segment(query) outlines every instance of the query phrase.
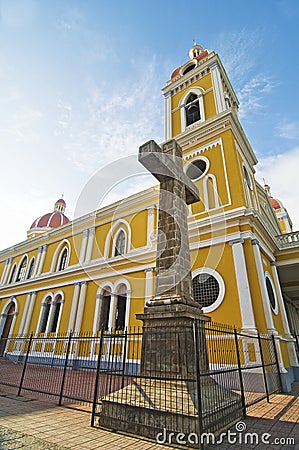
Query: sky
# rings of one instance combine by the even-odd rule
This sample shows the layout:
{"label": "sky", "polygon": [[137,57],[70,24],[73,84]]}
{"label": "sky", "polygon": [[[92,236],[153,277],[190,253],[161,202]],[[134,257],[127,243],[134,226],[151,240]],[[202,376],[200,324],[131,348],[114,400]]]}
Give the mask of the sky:
{"label": "sky", "polygon": [[[257,180],[271,185],[272,195],[283,202],[293,220],[295,230],[299,230],[298,187],[299,151],[299,91],[298,87],[299,51],[298,27],[299,21],[299,2],[295,0],[271,0],[243,2],[232,0],[191,1],[161,0],[144,1],[68,0],[0,0],[0,185],[1,199],[0,250],[26,239],[26,233],[34,219],[52,210],[55,202],[63,193],[67,206],[66,215],[71,219],[117,198],[118,193],[124,189],[121,179],[127,178],[126,193],[131,194],[155,182],[136,165],[133,169],[130,164],[136,157],[139,146],[151,138],[160,143],[164,140],[164,100],[161,90],[175,68],[186,62],[194,39],[203,47],[219,54],[240,102],[240,120],[259,162],[256,168]],[[103,193],[97,190],[95,180],[117,173],[112,186]],[[92,200],[87,205],[85,193],[92,191]]]}

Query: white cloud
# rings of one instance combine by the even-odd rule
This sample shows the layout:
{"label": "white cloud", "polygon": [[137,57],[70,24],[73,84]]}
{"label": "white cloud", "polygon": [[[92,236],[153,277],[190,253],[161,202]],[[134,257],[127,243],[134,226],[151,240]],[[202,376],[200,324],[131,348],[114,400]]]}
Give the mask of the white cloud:
{"label": "white cloud", "polygon": [[290,122],[286,123],[280,124],[279,123],[278,130],[279,137],[287,139],[299,139],[299,123],[297,122]]}
{"label": "white cloud", "polygon": [[242,85],[244,80],[250,71],[254,66],[256,62],[254,57],[258,42],[260,42],[259,35],[257,32],[244,29],[237,33],[221,33],[219,37],[219,43],[217,42],[215,47],[221,58],[228,74],[228,75],[233,82],[233,84]]}
{"label": "white cloud", "polygon": [[[263,108],[264,100],[267,95],[271,92],[276,85],[272,77],[259,72],[256,68],[258,63],[258,50],[261,43],[260,32],[256,31],[249,31],[245,29],[237,33],[229,33],[220,35],[221,42],[217,46],[225,68],[235,90],[240,103],[240,108],[239,112],[240,118],[249,117],[251,113],[255,113]],[[254,70],[254,75],[251,74]]]}
{"label": "white cloud", "polygon": [[64,102],[60,102],[61,113],[56,133],[64,133],[66,138],[64,146],[68,159],[76,166],[88,172],[96,170],[102,165],[121,157],[138,151],[139,146],[147,140],[153,138],[157,140],[163,140],[163,99],[160,93],[160,82],[157,76],[155,63],[151,62],[144,65],[142,72],[133,84],[129,84],[124,81],[119,90],[107,85],[94,85],[90,90],[82,110],[68,104],[67,111]]}
{"label": "white cloud", "polygon": [[264,108],[264,102],[265,94],[269,94],[271,92],[275,85],[271,78],[262,74],[259,74],[248,81],[238,92],[238,98],[240,102],[239,117],[243,118],[247,116],[251,113]]}
{"label": "white cloud", "polygon": [[294,231],[299,230],[299,206],[298,181],[299,153],[299,146],[289,151],[279,155],[273,155],[265,158],[261,158],[257,168],[256,176],[259,182],[263,184],[263,178],[265,179],[266,183],[270,185],[272,196],[282,201],[283,204],[286,208],[293,222]]}
{"label": "white cloud", "polygon": [[59,25],[62,29],[67,30],[76,30],[81,27],[84,23],[85,21],[85,17],[83,12],[81,9],[74,7],[76,8],[71,8],[65,12],[63,16],[59,22]]}

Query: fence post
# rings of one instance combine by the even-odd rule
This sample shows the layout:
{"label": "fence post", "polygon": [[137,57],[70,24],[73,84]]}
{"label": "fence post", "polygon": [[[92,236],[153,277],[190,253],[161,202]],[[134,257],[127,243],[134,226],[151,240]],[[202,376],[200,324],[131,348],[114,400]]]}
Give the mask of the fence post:
{"label": "fence post", "polygon": [[127,345],[128,333],[126,328],[125,333],[125,338],[123,354],[122,369],[122,379],[121,388],[125,387],[124,386],[124,380],[126,364],[126,359]]}
{"label": "fence post", "polygon": [[104,329],[102,328],[101,330],[99,347],[97,365],[96,372],[96,376],[94,388],[94,394],[92,410],[91,421],[91,427],[94,427],[94,423],[96,410],[98,393],[99,377],[100,367],[101,363],[102,349],[103,343]]}
{"label": "fence post", "polygon": [[28,346],[25,358],[24,363],[23,369],[20,381],[20,383],[17,395],[18,397],[19,395],[20,397],[22,388],[25,375],[25,373],[27,365],[28,358],[30,351],[33,337],[33,333],[31,333],[30,336],[28,344]]}
{"label": "fence post", "polygon": [[196,377],[196,384],[198,412],[199,431],[200,445],[200,449],[204,448],[203,447],[201,438],[203,431],[202,409],[201,392],[201,383],[200,374],[201,370],[200,365],[200,356],[199,358],[200,351],[198,333],[198,320],[195,319],[193,325],[193,333],[195,353],[195,357]]}
{"label": "fence post", "polygon": [[243,414],[243,417],[246,418],[246,406],[244,388],[243,379],[242,374],[241,361],[239,349],[238,340],[238,336],[236,328],[234,326],[234,334],[235,340],[236,352],[238,368],[240,383],[241,398]]}
{"label": "fence post", "polygon": [[70,331],[68,341],[65,359],[64,366],[63,375],[62,379],[58,405],[61,406],[64,387],[66,374],[67,367],[70,350],[71,345],[72,331]]}
{"label": "fence post", "polygon": [[270,335],[272,336],[273,348],[275,359],[277,370],[278,375],[279,383],[280,392],[282,392],[282,383],[280,369],[279,364],[277,351],[276,346],[275,338],[274,334]]}
{"label": "fence post", "polygon": [[266,376],[264,360],[262,347],[260,334],[259,332],[257,333],[259,346],[260,351],[261,359],[262,366],[263,376],[265,386],[267,402],[269,403],[270,401],[268,389],[267,379]]}

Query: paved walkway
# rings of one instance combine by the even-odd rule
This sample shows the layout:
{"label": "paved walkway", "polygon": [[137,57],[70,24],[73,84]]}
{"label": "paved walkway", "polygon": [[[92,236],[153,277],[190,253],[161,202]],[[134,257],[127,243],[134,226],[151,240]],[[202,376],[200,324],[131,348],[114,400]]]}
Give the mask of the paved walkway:
{"label": "paved walkway", "polygon": [[[145,450],[154,450],[171,449],[166,445],[162,446],[146,440],[90,427],[90,414],[81,410],[55,406],[52,402],[5,394],[0,392],[0,449],[10,450],[19,448],[31,450],[53,450],[76,449],[84,450],[93,449],[118,450],[122,449]],[[218,437],[213,445],[208,445],[208,450],[218,448],[222,450],[231,449],[268,449],[299,450],[299,382],[293,385],[293,391],[289,394],[281,394],[273,396],[269,404],[264,401],[251,408],[246,419],[230,429],[229,433],[222,437],[221,443]],[[247,432],[247,444],[244,437]]]}

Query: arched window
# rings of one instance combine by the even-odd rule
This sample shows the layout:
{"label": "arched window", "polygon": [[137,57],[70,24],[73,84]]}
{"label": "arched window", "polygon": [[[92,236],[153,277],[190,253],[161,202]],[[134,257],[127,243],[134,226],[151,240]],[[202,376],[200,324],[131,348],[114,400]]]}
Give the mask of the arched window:
{"label": "arched window", "polygon": [[188,126],[201,119],[200,112],[198,96],[196,94],[192,93],[188,96],[185,106],[186,122],[186,126]]}
{"label": "arched window", "polygon": [[100,314],[98,328],[100,330],[105,329],[103,330],[108,330],[109,320],[110,311],[111,299],[111,293],[110,288],[108,288],[104,290],[100,297],[101,304],[100,309]]}
{"label": "arched window", "polygon": [[17,282],[20,281],[24,280],[26,273],[28,261],[28,257],[26,256],[25,256],[22,261],[20,265],[16,279]]}
{"label": "arched window", "polygon": [[52,300],[51,296],[48,296],[42,304],[42,309],[39,326],[38,331],[38,333],[43,333],[46,331],[49,318],[51,304],[51,300]]}
{"label": "arched window", "polygon": [[30,279],[32,277],[33,273],[34,266],[35,260],[33,257],[30,263],[27,275],[27,279]]}
{"label": "arched window", "polygon": [[59,259],[58,266],[58,271],[62,271],[63,270],[67,267],[68,259],[68,249],[65,247],[62,252]]}
{"label": "arched window", "polygon": [[52,306],[51,317],[49,329],[49,332],[56,332],[57,330],[60,313],[62,302],[62,298],[61,294],[58,294],[55,298],[53,303]]}
{"label": "arched window", "polygon": [[115,319],[115,329],[118,330],[123,330],[125,327],[126,318],[127,296],[127,292],[126,287],[123,283],[119,288],[117,294],[116,314]]}
{"label": "arched window", "polygon": [[16,265],[15,263],[13,267],[12,267],[9,279],[8,284],[11,284],[14,280],[14,278],[16,270]]}
{"label": "arched window", "polygon": [[125,232],[122,230],[120,230],[118,234],[115,242],[114,255],[115,256],[122,255],[125,253],[126,237]]}

